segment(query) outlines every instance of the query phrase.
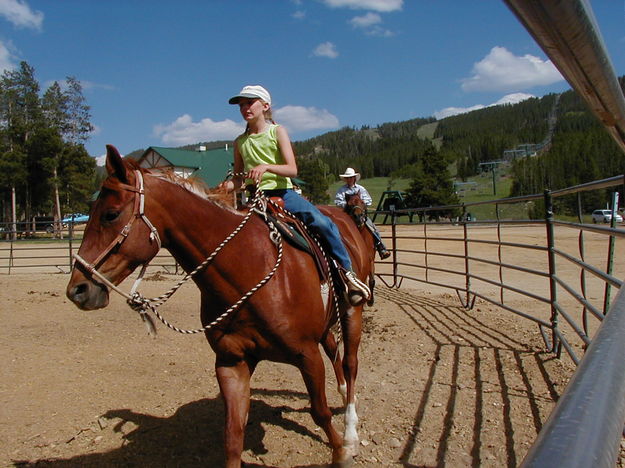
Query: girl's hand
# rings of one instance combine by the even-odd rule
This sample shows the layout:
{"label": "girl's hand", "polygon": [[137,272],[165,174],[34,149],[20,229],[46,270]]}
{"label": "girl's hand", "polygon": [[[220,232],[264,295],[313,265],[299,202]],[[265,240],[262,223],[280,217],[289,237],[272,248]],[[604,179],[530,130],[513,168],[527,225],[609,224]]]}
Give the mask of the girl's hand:
{"label": "girl's hand", "polygon": [[227,190],[225,191],[229,193],[233,191],[234,191],[235,187],[234,182],[231,180],[227,180],[220,183],[218,187]]}
{"label": "girl's hand", "polygon": [[262,164],[255,167],[248,171],[247,176],[248,178],[253,180],[257,183],[261,181],[264,174],[267,170],[268,166],[264,164]]}

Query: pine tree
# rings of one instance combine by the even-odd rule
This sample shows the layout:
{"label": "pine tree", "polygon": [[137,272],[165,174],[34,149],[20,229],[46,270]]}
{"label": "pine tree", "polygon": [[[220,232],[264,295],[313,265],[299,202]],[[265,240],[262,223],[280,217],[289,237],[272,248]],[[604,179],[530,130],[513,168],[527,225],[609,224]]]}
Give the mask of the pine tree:
{"label": "pine tree", "polygon": [[[432,148],[430,147],[416,165],[416,172],[411,182],[406,194],[406,205],[410,207],[415,207],[419,208],[426,207],[458,204],[459,200],[454,190],[453,184],[447,168],[448,165],[446,159]],[[453,216],[457,213],[435,211],[428,212],[429,216],[437,217],[444,216]]]}
{"label": "pine tree", "polygon": [[307,184],[302,189],[304,195],[314,204],[327,204],[329,200],[327,195],[328,185],[328,179],[329,167],[320,158],[309,158],[303,157],[298,159],[298,178],[302,179]]}
{"label": "pine tree", "polygon": [[10,195],[11,219],[13,223],[17,222],[19,205],[26,219],[30,218],[32,211],[32,180],[22,175],[28,174],[28,168],[32,162],[32,155],[28,153],[27,144],[36,129],[41,127],[42,117],[39,99],[39,85],[34,77],[34,69],[25,62],[21,62],[18,70],[5,70],[0,81],[0,124],[2,128],[2,140],[1,147],[5,166],[12,166],[16,171],[16,177],[4,179],[10,185],[1,187],[4,192]]}

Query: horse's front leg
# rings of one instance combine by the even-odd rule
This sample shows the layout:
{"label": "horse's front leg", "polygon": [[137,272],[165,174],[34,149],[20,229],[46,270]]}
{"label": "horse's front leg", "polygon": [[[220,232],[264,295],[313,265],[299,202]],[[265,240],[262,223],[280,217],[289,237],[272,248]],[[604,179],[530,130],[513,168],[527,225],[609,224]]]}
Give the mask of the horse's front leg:
{"label": "horse's front leg", "polygon": [[244,432],[248,417],[250,405],[250,379],[254,369],[254,365],[242,360],[234,364],[230,363],[220,363],[219,358],[216,363],[216,374],[225,407],[225,424],[224,431],[226,468],[237,468],[241,466],[241,459],[244,443]]}
{"label": "horse's front leg", "polygon": [[344,447],[351,456],[357,456],[359,448],[358,423],[358,418],[356,410],[356,393],[355,386],[358,370],[358,350],[361,338],[362,326],[362,306],[348,308],[343,318],[344,341],[345,351],[343,362],[344,371],[347,384],[347,402],[345,410],[345,420]]}
{"label": "horse's front leg", "polygon": [[341,436],[335,429],[332,424],[332,414],[328,406],[325,391],[325,371],[323,362],[318,345],[312,344],[303,350],[301,361],[297,364],[301,373],[310,396],[311,406],[311,414],[315,423],[323,429],[327,436],[332,450],[332,461],[335,466],[348,466],[352,460],[343,446],[343,441]]}

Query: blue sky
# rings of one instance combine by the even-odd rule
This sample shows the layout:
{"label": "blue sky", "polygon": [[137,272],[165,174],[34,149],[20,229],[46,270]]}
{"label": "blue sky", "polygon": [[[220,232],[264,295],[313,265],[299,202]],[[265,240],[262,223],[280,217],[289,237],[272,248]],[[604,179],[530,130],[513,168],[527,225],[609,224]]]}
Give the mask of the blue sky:
{"label": "blue sky", "polygon": [[[17,67],[23,59],[33,67],[43,91],[53,82],[72,75],[81,81],[96,129],[85,147],[94,158],[102,155],[108,142],[125,154],[149,146],[173,146],[233,138],[244,129],[237,107],[226,102],[246,84],[263,84],[272,94],[275,120],[286,126],[293,140],[301,140],[346,126],[357,127],[431,116],[441,117],[466,110],[571,89],[503,1],[489,0],[17,0],[0,0],[0,71]],[[625,74],[625,3],[620,0],[594,0],[591,4],[617,74]]]}

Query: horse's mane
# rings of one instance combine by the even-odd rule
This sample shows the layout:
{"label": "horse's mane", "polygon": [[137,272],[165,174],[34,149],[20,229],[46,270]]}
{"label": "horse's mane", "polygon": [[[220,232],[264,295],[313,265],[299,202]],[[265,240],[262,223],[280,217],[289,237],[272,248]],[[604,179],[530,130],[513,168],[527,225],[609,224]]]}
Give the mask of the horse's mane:
{"label": "horse's mane", "polygon": [[207,186],[203,180],[197,177],[184,178],[175,173],[172,168],[163,170],[149,170],[148,172],[155,177],[172,183],[179,186],[203,199],[210,201],[234,213],[241,214],[234,205],[233,193],[228,193],[225,189],[218,187],[211,188]]}

